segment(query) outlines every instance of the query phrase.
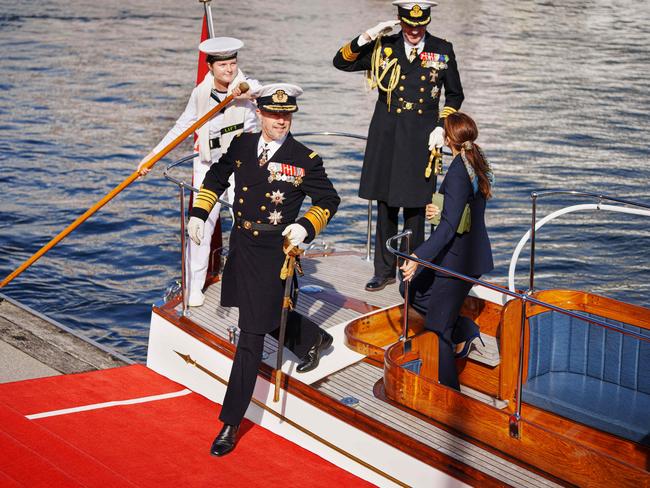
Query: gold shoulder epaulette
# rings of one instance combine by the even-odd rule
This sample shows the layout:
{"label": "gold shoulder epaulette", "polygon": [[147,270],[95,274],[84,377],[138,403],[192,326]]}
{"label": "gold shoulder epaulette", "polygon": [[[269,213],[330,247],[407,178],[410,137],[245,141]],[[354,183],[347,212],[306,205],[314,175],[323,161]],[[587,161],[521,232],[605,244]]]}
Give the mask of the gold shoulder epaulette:
{"label": "gold shoulder epaulette", "polygon": [[317,152],[313,151],[315,152],[312,152],[309,156],[310,159],[312,159],[316,157],[317,156],[318,156]]}
{"label": "gold shoulder epaulette", "polygon": [[330,216],[330,212],[328,209],[324,209],[318,206],[312,206],[306,213],[304,216],[311,223],[315,230],[315,235],[317,235],[327,226],[328,220]]}
{"label": "gold shoulder epaulette", "polygon": [[351,48],[351,43],[348,43],[340,49],[340,51],[345,61],[351,62],[356,60],[357,59],[359,54],[358,53],[354,53]]}

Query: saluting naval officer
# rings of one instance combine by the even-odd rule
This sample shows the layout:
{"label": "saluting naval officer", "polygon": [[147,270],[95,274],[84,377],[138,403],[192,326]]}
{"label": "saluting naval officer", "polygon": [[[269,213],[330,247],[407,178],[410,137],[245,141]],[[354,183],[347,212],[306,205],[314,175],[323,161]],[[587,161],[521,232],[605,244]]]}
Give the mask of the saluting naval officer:
{"label": "saluting naval officer", "polygon": [[[244,131],[251,132],[257,130],[256,106],[251,102],[249,94],[241,94],[239,84],[244,81],[248,82],[251,91],[257,89],[261,86],[257,80],[247,78],[238,67],[238,51],[245,45],[240,39],[227,37],[218,37],[205,40],[199,46],[199,50],[207,54],[208,72],[201,83],[194,88],[184,111],[170,130],[148,156],[141,161],[139,168],[144,175],[149,171],[141,169],[143,164],[172,141],[230,94],[239,97],[209,121],[196,131],[197,138],[198,154],[193,163],[193,185],[198,188],[201,184],[209,168],[227,149],[234,136]],[[216,204],[207,219],[204,231],[204,238],[199,246],[190,240],[187,247],[188,295],[188,305],[192,307],[202,306],[204,299],[203,288],[205,284],[209,263],[211,238],[219,216],[220,204]],[[225,199],[232,200],[230,193]]]}
{"label": "saluting naval officer", "polygon": [[[378,202],[373,278],[366,285],[367,291],[376,291],[395,281],[396,259],[385,247],[386,240],[397,233],[399,209],[403,208],[404,228],[413,230],[412,245],[417,246],[424,241],[424,206],[430,202],[434,188],[433,179],[426,174],[430,151],[444,144],[443,118],[459,109],[464,97],[452,43],[427,33],[427,26],[431,20],[431,8],[438,3],[430,1],[410,2],[399,0],[392,2],[398,9],[398,20],[383,22],[363,33],[341,48],[336,54],[333,61],[335,67],[344,71],[368,70],[370,86],[378,88],[378,97],[369,130],[359,190],[359,197]],[[443,89],[445,100],[444,110],[439,111],[440,96]],[[399,24],[402,31],[393,35],[385,35]]]}
{"label": "saluting naval officer", "polygon": [[[204,224],[219,195],[228,187],[230,174],[235,174],[235,193],[234,208],[236,224],[231,233],[228,259],[223,272],[221,306],[238,307],[240,335],[220,418],[224,425],[211,446],[211,453],[219,457],[234,450],[239,426],[251,400],[262,356],[265,334],[270,333],[277,339],[285,285],[280,275],[285,259],[283,244],[286,235],[292,246],[311,241],[326,226],[338,208],[340,199],[326,173],[320,156],[295,140],[289,132],[293,113],[298,110],[296,99],[303,92],[300,87],[288,84],[272,84],[262,87],[257,96],[258,114],[261,124],[261,133],[243,133],[236,137],[225,154],[208,171],[190,214],[188,230],[191,239],[198,243],[202,240]],[[317,367],[322,352],[331,346],[333,337],[309,320],[292,311],[288,318],[285,345],[301,360],[296,371],[305,372]],[[297,218],[305,196],[311,197],[312,206],[302,217]]]}

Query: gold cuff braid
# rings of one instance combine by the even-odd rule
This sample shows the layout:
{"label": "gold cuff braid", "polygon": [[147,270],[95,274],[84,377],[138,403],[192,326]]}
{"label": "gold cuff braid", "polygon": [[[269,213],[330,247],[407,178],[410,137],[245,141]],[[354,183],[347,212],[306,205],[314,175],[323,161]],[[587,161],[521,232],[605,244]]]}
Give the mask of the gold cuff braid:
{"label": "gold cuff braid", "polygon": [[330,215],[330,211],[317,206],[313,206],[306,212],[304,216],[313,226],[315,231],[315,235],[318,235],[326,226],[328,222]]}
{"label": "gold cuff braid", "polygon": [[441,112],[440,114],[440,118],[444,118],[458,111],[454,108],[449,106],[445,106]]}
{"label": "gold cuff braid", "polygon": [[354,53],[351,48],[351,43],[348,43],[340,49],[340,51],[345,61],[350,62],[351,62],[355,61],[358,57],[359,53]]}
{"label": "gold cuff braid", "polygon": [[205,210],[209,213],[217,202],[217,195],[213,192],[202,187],[200,191],[196,197],[194,201],[193,206]]}

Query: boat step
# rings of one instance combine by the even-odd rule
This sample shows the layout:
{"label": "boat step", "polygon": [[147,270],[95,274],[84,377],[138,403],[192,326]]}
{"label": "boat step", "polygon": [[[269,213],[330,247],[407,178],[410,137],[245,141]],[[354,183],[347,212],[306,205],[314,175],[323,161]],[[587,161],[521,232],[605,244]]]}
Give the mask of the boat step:
{"label": "boat step", "polygon": [[508,400],[501,400],[479,391],[469,387],[461,384],[461,393],[462,393],[474,399],[482,402],[492,406],[499,409],[505,409],[508,405]]}
{"label": "boat step", "polygon": [[481,334],[481,337],[485,345],[484,347],[479,340],[475,340],[472,345],[472,349],[468,357],[471,360],[493,367],[497,366],[500,362],[500,355],[497,337]]}

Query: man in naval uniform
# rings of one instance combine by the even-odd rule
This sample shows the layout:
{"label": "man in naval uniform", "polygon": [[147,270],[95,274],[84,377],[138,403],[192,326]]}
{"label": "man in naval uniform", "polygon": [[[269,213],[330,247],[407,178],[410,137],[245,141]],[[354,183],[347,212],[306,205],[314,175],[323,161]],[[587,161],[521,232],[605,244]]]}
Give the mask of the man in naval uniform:
{"label": "man in naval uniform", "polygon": [[[367,291],[376,291],[395,281],[396,259],[385,247],[386,240],[397,233],[399,208],[403,208],[404,228],[413,231],[411,246],[415,248],[424,241],[424,208],[435,190],[432,177],[426,175],[430,151],[444,144],[443,119],[459,109],[464,97],[452,44],[428,33],[425,28],[431,22],[431,7],[438,4],[430,1],[410,2],[400,0],[392,2],[398,9],[398,20],[383,22],[363,33],[341,48],[332,60],[335,67],[344,71],[368,70],[370,85],[378,88],[378,97],[369,130],[359,190],[359,197],[378,202],[373,278],[366,285]],[[398,23],[401,27],[401,33],[385,36]],[[439,112],[440,95],[444,88],[445,107]]]}
{"label": "man in naval uniform", "polygon": [[[250,94],[242,95],[238,87],[241,82],[246,81],[252,90],[260,88],[259,82],[247,78],[238,67],[237,54],[244,44],[238,39],[226,37],[205,39],[199,46],[199,50],[207,54],[208,72],[202,82],[194,88],[184,111],[171,129],[147,157],[141,161],[139,168],[144,175],[149,171],[141,168],[143,164],[193,124],[202,116],[221,102],[228,95],[233,94],[237,99],[196,131],[198,154],[193,163],[193,186],[199,187],[213,161],[216,162],[227,149],[232,139],[243,131],[249,132],[257,130],[256,106],[250,101]],[[192,307],[202,306],[204,300],[203,290],[209,265],[211,238],[219,216],[220,204],[216,204],[207,219],[201,246],[191,241],[187,245],[188,305]],[[232,202],[232,195],[228,194],[225,199]]]}
{"label": "man in naval uniform", "polygon": [[[311,241],[327,224],[337,210],[340,200],[324,169],[322,160],[317,154],[295,140],[289,132],[293,113],[298,110],[296,99],[303,91],[298,86],[287,84],[273,84],[262,87],[257,95],[258,113],[261,124],[261,133],[243,133],[236,137],[225,154],[208,171],[190,214],[187,233],[197,245],[204,237],[204,224],[219,196],[229,185],[229,177],[235,173],[235,223],[230,238],[229,255],[223,272],[221,306],[238,307],[240,335],[220,418],[224,425],[211,446],[211,454],[218,456],[226,455],[234,448],[240,423],[251,400],[262,356],[265,334],[269,333],[277,338],[284,293],[284,281],[279,277],[285,261],[283,243],[286,237],[292,246]],[[321,353],[332,345],[332,337],[310,320],[294,312],[289,313],[285,345],[301,360],[297,372],[310,371],[318,365]],[[312,206],[302,217],[297,218],[305,196],[311,197]]]}

